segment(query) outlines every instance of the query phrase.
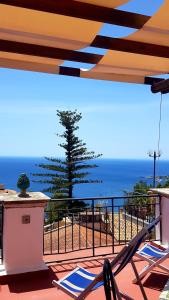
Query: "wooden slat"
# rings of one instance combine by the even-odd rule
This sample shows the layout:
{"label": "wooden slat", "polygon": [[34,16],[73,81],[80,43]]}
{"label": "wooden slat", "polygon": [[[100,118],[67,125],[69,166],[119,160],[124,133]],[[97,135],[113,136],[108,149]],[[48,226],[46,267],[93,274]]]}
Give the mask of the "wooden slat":
{"label": "wooden slat", "polygon": [[91,45],[93,47],[120,51],[145,55],[155,56],[158,57],[169,58],[169,47],[165,46],[158,45],[140,42],[129,40],[122,39],[118,38],[114,38],[103,36],[98,35],[94,40]]}
{"label": "wooden slat", "polygon": [[38,45],[23,43],[11,41],[4,40],[0,40],[0,51],[29,55],[41,57],[45,57],[55,59],[70,60],[70,61],[86,63],[95,64],[97,64],[103,56],[102,55],[83,52],[64,49],[59,49],[57,48]]}
{"label": "wooden slat", "polygon": [[63,15],[79,18],[95,21],[123,26],[133,28],[139,29],[143,27],[143,25],[151,18],[148,16],[139,14],[115,9],[108,8],[86,3],[71,1],[73,0],[37,0],[39,1],[31,0],[2,0],[0,3],[2,4],[9,5],[46,12]]}

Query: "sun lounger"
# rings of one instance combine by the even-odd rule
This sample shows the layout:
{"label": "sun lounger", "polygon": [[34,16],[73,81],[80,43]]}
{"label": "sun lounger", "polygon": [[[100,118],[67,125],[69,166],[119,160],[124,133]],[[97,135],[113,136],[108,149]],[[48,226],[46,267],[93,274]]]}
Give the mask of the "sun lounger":
{"label": "sun lounger", "polygon": [[[169,269],[161,263],[163,263],[168,257],[169,259],[169,247],[168,249],[161,246],[156,243],[152,242],[150,242],[145,244],[136,252],[135,256],[149,263],[144,267],[144,268],[139,274],[140,281],[143,277],[144,277],[151,271],[156,267],[157,267],[168,273],[169,273]],[[133,281],[133,282],[137,282],[137,281],[136,277]]]}
{"label": "sun lounger", "polygon": [[[78,300],[85,299],[90,292],[95,289],[98,288],[104,284],[103,279],[103,270],[99,275],[94,274],[79,266],[75,269],[64,277],[57,281],[53,279],[53,285],[61,289],[73,298]],[[111,269],[113,273],[114,279],[117,274],[123,270],[126,265],[130,262],[131,263],[136,277],[139,283],[140,288],[142,292],[144,300],[147,300],[147,298],[140,280],[139,279],[137,271],[134,263],[132,259],[134,255],[143,241],[145,240],[155,226],[159,221],[160,217],[156,218],[149,226],[144,228],[130,241],[128,245],[125,245],[123,249],[119,253],[110,263]],[[132,300],[134,299],[126,295],[120,291],[117,291],[121,300],[123,298],[127,299]]]}

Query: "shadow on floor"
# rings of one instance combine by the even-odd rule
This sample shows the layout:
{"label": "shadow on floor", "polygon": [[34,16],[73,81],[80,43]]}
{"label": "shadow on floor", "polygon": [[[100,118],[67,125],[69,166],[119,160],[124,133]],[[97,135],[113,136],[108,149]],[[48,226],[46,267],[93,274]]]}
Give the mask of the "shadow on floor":
{"label": "shadow on floor", "polygon": [[166,274],[156,272],[152,272],[144,282],[143,286],[148,288],[160,291],[162,291],[168,279],[168,275]]}
{"label": "shadow on floor", "polygon": [[103,266],[104,260],[102,259],[94,259],[93,261],[91,260],[87,261],[83,261],[70,263],[62,263],[56,264],[51,266],[52,270],[57,273],[69,272],[71,271],[79,265],[84,268],[86,269],[91,268],[89,269],[96,268],[102,268]]}
{"label": "shadow on floor", "polygon": [[37,274],[34,273],[29,275],[29,274],[26,275],[22,274],[22,276],[16,277],[9,281],[8,286],[11,293],[23,293],[33,291],[42,290],[46,289],[53,288],[52,281],[53,279],[58,280],[58,278],[53,270],[49,267],[49,270],[40,272],[36,272]]}

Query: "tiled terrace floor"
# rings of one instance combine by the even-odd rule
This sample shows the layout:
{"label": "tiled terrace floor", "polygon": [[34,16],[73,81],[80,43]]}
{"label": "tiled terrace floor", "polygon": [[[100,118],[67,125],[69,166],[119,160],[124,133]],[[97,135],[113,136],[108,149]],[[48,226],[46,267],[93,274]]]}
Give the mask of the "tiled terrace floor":
{"label": "tiled terrace floor", "polygon": [[[5,300],[56,300],[54,299],[63,300],[68,300],[72,298],[65,294],[60,290],[52,286],[52,280],[60,278],[75,267],[76,262],[63,262],[65,263],[54,264],[49,266],[49,271],[40,272],[32,274],[25,276],[15,277],[11,278],[9,284],[2,284],[0,279],[0,299]],[[159,270],[155,270],[148,276],[143,281],[146,293],[149,300],[154,300],[158,299],[161,292],[165,284],[169,277],[164,273],[159,272]],[[136,300],[141,300],[143,299],[138,286],[136,284],[132,284],[132,280],[134,276],[133,272],[129,264],[118,276],[117,281],[118,285],[122,291],[128,294]],[[102,268],[103,262],[103,258],[93,259],[94,260],[88,259],[77,263],[95,273],[99,273]],[[97,290],[91,293],[87,298],[87,300],[92,300],[96,299],[100,300],[105,299],[104,292],[102,287]],[[137,260],[136,265],[138,269],[142,269],[144,263]]]}

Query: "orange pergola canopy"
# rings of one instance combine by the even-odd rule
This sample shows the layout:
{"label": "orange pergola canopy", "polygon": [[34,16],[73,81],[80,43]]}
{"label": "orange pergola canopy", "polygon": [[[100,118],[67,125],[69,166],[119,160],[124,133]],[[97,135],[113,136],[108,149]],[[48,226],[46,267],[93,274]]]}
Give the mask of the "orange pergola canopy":
{"label": "orange pergola canopy", "polygon": [[[29,0],[5,0],[0,2],[0,67],[34,71],[96,79],[135,83],[150,84],[163,80],[157,76],[169,73],[169,19],[168,15],[169,9],[169,1],[166,0],[152,17],[123,11],[117,7],[128,2],[127,0],[110,0],[106,1],[100,0],[64,0],[60,1],[52,0],[41,0],[37,1]],[[136,32],[122,39],[102,36],[98,34],[102,27],[106,23],[136,28]],[[66,61],[88,63],[93,66],[89,69],[83,69],[72,67],[66,67]],[[82,50],[87,47],[92,47],[106,49],[104,55],[97,54],[97,50],[91,53]]]}

